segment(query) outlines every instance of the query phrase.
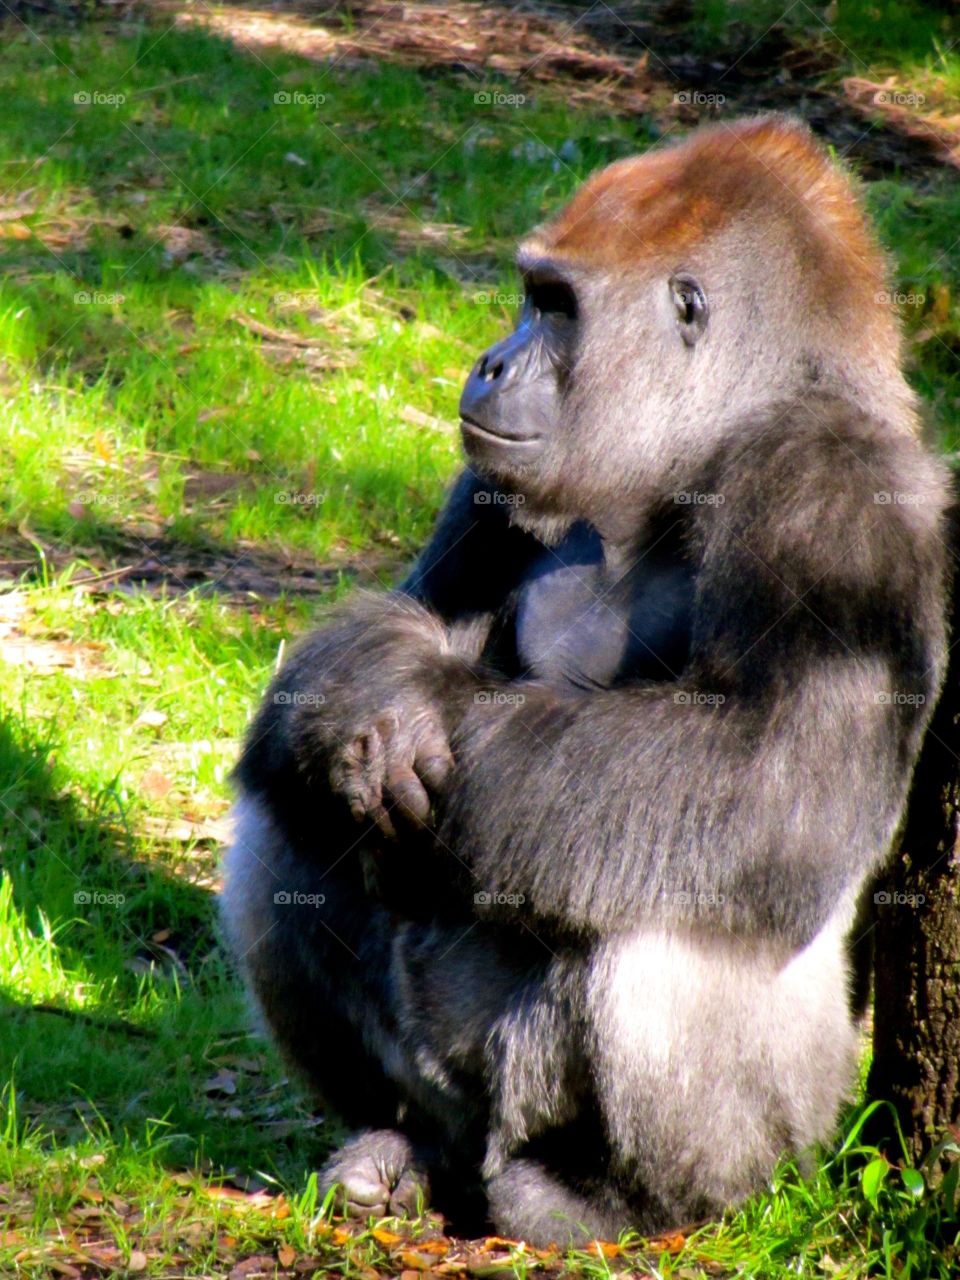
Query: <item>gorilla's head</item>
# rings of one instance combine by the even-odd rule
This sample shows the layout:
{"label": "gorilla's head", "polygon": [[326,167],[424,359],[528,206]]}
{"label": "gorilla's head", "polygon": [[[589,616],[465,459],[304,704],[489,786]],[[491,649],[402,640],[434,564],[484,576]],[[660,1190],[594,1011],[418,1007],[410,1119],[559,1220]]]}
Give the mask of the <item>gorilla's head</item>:
{"label": "gorilla's head", "polygon": [[470,464],[494,481],[524,492],[526,502],[513,508],[520,520],[548,528],[582,516],[602,526],[631,499],[678,487],[747,416],[766,419],[813,392],[838,392],[889,417],[893,400],[912,401],[899,370],[897,328],[884,289],[885,267],[847,177],[831,163],[804,126],[782,117],[766,117],[700,129],[680,145],[616,163],[590,178],[558,216],[524,242],[517,257],[526,298],[516,331],[479,357],[459,402],[464,446]]}

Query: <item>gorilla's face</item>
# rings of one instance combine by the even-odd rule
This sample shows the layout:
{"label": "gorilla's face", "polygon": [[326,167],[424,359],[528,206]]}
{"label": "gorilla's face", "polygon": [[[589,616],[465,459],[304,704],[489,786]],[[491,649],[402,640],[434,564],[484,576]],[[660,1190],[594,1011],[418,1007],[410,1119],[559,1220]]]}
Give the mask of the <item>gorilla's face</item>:
{"label": "gorilla's face", "polygon": [[670,406],[687,396],[691,351],[706,329],[708,308],[704,290],[691,272],[637,272],[619,282],[549,258],[520,256],[525,302],[515,331],[482,354],[467,380],[460,402],[462,440],[468,460],[481,474],[522,491],[533,509],[521,513],[593,518],[614,500],[640,485],[639,477],[663,458],[663,428],[676,426]]}

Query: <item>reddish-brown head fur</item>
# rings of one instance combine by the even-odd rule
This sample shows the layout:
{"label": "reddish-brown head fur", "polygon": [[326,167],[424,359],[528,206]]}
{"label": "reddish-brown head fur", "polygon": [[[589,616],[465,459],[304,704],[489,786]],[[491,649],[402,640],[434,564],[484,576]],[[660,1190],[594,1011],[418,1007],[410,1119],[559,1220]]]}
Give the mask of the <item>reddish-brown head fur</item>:
{"label": "reddish-brown head fur", "polygon": [[817,281],[822,300],[846,297],[848,302],[869,300],[876,310],[876,293],[883,288],[885,264],[865,222],[849,180],[829,159],[804,126],[786,118],[770,116],[701,128],[681,144],[618,162],[591,177],[562,212],[524,245],[525,255],[546,256],[620,273],[670,257],[672,265],[731,224],[755,224],[777,229],[777,238],[792,247],[805,278]]}

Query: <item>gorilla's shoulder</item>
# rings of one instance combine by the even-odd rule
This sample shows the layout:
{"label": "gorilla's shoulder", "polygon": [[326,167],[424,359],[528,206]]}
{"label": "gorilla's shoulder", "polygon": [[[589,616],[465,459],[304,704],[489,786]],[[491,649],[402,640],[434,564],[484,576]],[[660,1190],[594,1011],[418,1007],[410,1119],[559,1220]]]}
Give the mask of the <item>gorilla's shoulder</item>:
{"label": "gorilla's shoulder", "polygon": [[815,537],[822,547],[824,530],[861,530],[884,515],[888,529],[899,524],[907,537],[938,536],[952,494],[948,466],[925,445],[918,430],[900,420],[880,418],[839,397],[821,396],[773,410],[741,428],[731,449],[715,460],[715,477],[711,482],[722,499],[718,506],[726,518],[781,529],[781,536]]}

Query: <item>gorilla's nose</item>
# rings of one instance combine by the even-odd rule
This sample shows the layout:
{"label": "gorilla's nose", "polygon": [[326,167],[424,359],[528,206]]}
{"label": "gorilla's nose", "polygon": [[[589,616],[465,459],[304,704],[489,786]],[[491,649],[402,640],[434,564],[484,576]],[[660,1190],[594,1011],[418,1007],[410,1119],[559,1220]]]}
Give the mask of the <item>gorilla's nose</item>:
{"label": "gorilla's nose", "polygon": [[503,434],[502,411],[502,394],[515,379],[517,367],[516,361],[510,358],[511,352],[502,350],[507,343],[499,343],[481,356],[469,375],[461,396],[459,408],[461,420],[497,435]]}

